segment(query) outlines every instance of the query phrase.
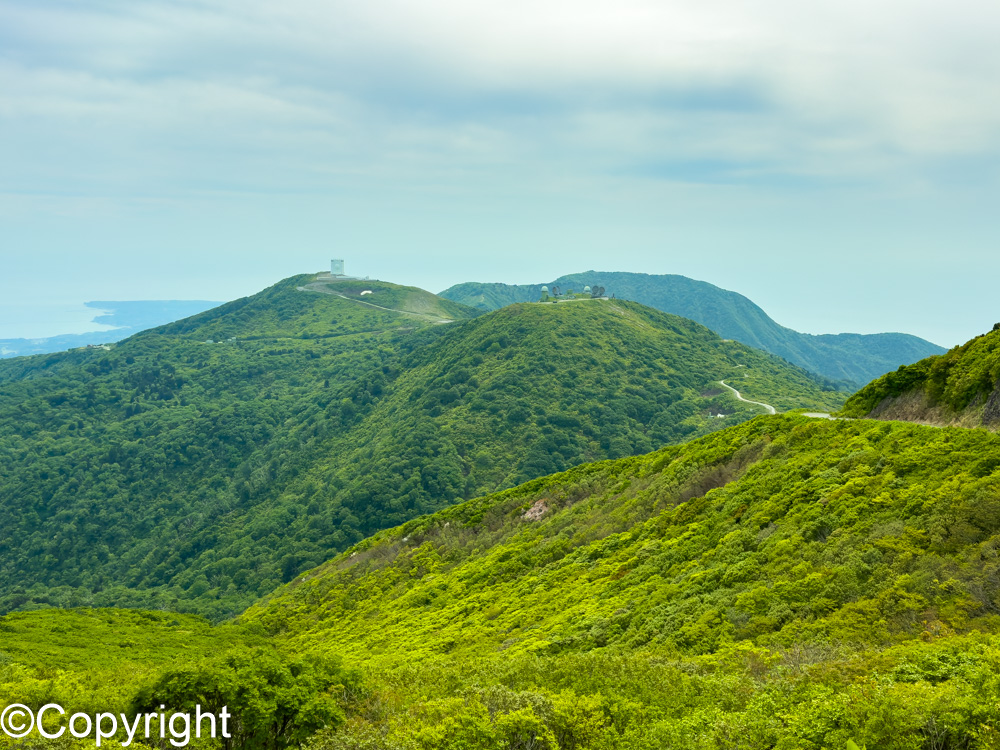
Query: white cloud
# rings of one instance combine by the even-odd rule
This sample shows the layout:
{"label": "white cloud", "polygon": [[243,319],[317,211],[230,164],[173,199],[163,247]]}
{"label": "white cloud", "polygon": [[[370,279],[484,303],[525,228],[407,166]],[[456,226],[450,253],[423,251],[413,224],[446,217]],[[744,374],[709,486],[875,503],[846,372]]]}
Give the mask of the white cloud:
{"label": "white cloud", "polygon": [[732,0],[530,0],[380,0],[366,3],[324,0],[105,3],[22,2],[1,9],[0,120],[6,159],[34,150],[34,164],[8,174],[7,190],[29,170],[55,178],[63,168],[81,180],[96,172],[176,185],[224,171],[236,182],[314,185],[332,175],[462,175],[489,169],[565,169],[582,175],[680,161],[732,162],[731,176],[771,173],[881,181],[912,178],[931,160],[999,152],[1000,98],[993,95],[1000,70],[1000,51],[993,41],[1000,28],[1000,11],[977,0],[958,0],[949,5],[883,0],[875,5],[858,1]]}

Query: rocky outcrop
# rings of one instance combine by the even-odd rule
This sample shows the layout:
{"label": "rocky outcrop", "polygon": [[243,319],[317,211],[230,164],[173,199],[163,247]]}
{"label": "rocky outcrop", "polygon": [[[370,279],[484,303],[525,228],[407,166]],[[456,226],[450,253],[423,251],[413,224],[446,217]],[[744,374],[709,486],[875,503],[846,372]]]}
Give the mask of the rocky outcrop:
{"label": "rocky outcrop", "polygon": [[866,416],[872,419],[906,421],[935,426],[953,426],[969,428],[984,427],[995,430],[1000,428],[1000,383],[997,388],[986,398],[978,397],[964,409],[956,412],[945,405],[933,402],[923,390],[913,390],[897,396],[886,397]]}
{"label": "rocky outcrop", "polygon": [[987,400],[984,407],[982,417],[983,424],[993,429],[1000,427],[1000,382],[997,386]]}

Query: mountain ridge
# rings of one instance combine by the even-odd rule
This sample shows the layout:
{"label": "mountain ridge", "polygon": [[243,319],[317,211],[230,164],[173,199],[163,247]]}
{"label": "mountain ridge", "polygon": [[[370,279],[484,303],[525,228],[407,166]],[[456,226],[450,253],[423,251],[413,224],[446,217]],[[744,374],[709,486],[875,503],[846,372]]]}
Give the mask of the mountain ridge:
{"label": "mountain ridge", "polygon": [[[897,333],[867,334],[804,334],[777,324],[758,306],[743,295],[680,275],[653,275],[636,273],[587,271],[563,276],[550,283],[564,290],[571,288],[581,290],[585,285],[605,287],[608,293],[698,321],[720,335],[772,353],[831,380],[846,380],[858,387],[897,367],[945,351],[941,347],[909,334]],[[539,285],[514,285],[468,282],[453,286],[441,292],[442,296],[482,309],[492,309],[515,302],[537,300]]]}
{"label": "mountain ridge", "polygon": [[921,747],[932,737],[942,747],[988,748],[981,738],[1000,738],[1000,709],[993,700],[1000,657],[1000,570],[995,552],[1000,534],[1000,437],[986,431],[861,420],[830,421],[782,414],[765,417],[649,454],[582,466],[456,506],[381,532],[263,598],[239,622],[295,653],[315,653],[364,665],[386,708],[316,738],[316,747],[331,750],[358,746],[368,738],[385,738],[376,747],[438,748],[445,737],[466,748],[517,747],[512,721],[547,748],[732,748],[736,737],[748,748]]}
{"label": "mountain ridge", "polygon": [[[528,653],[600,648],[615,641],[635,647],[658,641],[689,655],[716,650],[724,640],[751,639],[759,645],[786,645],[813,632],[850,640],[856,617],[865,611],[863,592],[873,599],[915,563],[880,537],[879,525],[904,517],[923,529],[939,514],[957,513],[970,528],[942,530],[937,538],[909,537],[901,526],[892,535],[942,555],[963,550],[964,566],[951,569],[957,586],[985,574],[975,563],[979,545],[1000,531],[1000,491],[992,480],[1000,473],[1000,437],[983,431],[949,430],[872,421],[831,421],[772,415],[642,456],[587,464],[425,516],[371,537],[263,599],[244,618],[293,637],[297,648],[310,644],[368,658],[408,651],[411,658],[430,658],[437,653],[482,653],[517,635],[505,648]],[[947,604],[958,592],[925,585],[922,606],[953,628],[1000,625],[992,603],[1000,584],[975,592],[976,605],[962,610]],[[799,581],[815,580],[816,589],[788,592],[803,611],[769,619],[773,577],[791,573]],[[891,615],[896,602],[882,602],[883,619],[867,625],[888,643],[898,630],[917,636],[927,624]],[[910,506],[930,477],[964,478],[957,495],[942,496],[923,509]],[[868,561],[869,573],[843,590],[841,578],[854,563],[851,549],[858,544],[882,552]],[[360,628],[370,608],[383,612],[395,599],[402,605],[376,632]],[[730,626],[699,629],[702,616],[728,608],[745,611],[722,616]],[[487,617],[490,607],[517,600],[516,612]],[[414,632],[421,632],[427,646],[404,646]],[[590,629],[602,617],[607,635],[596,639]],[[413,603],[445,594],[440,603],[421,607]],[[657,614],[669,605],[677,611],[677,621]],[[547,601],[575,588],[579,589],[563,602]],[[396,583],[389,587],[377,585],[384,576]],[[439,630],[438,622],[461,624]]]}
{"label": "mountain ridge", "polygon": [[[588,301],[570,305],[519,304],[486,315],[418,289],[374,281],[326,281],[306,274],[189,318],[137,334],[113,347],[0,362],[0,463],[7,479],[0,487],[0,504],[9,519],[0,530],[0,602],[4,609],[80,603],[184,609],[224,619],[272,588],[378,530],[465,499],[588,461],[640,453],[750,419],[762,408],[738,401],[715,381],[734,383],[751,398],[783,408],[838,408],[846,394],[771,355],[720,338],[702,325],[628,301]],[[329,286],[330,294],[308,289],[316,284]]]}

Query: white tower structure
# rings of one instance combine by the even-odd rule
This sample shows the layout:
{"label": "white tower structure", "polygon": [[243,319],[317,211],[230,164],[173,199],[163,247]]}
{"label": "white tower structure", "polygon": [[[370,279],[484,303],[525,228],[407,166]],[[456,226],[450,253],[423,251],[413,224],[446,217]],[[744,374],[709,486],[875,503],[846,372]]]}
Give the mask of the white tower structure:
{"label": "white tower structure", "polygon": [[332,259],[331,262],[331,276],[345,276],[345,265],[343,259]]}

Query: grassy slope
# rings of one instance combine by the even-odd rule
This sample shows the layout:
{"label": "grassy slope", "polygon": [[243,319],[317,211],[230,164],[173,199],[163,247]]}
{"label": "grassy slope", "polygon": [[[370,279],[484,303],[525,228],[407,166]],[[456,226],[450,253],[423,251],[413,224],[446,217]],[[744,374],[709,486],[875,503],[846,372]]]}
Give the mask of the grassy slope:
{"label": "grassy slope", "polygon": [[41,675],[53,676],[60,671],[87,671],[119,668],[125,665],[154,671],[169,663],[202,658],[222,648],[245,646],[248,636],[244,631],[230,624],[214,626],[198,616],[179,613],[116,609],[89,609],[73,610],[48,609],[32,612],[10,613],[0,618],[0,629],[4,658],[38,670]]}
{"label": "grassy slope", "polygon": [[[588,271],[564,276],[553,282],[562,289],[581,289],[586,285],[600,285],[618,297],[637,301],[649,306],[698,321],[721,335],[773,353],[826,378],[861,384],[899,366],[942,351],[940,347],[911,335],[896,333],[866,335],[850,334],[808,335],[780,326],[759,307],[742,295],[682,276]],[[496,309],[506,304],[537,299],[539,285],[513,285],[477,283],[455,285],[441,295],[484,310]]]}
{"label": "grassy slope", "polygon": [[685,654],[709,653],[738,640],[772,647],[804,642],[887,644],[931,633],[1000,627],[1000,568],[992,551],[1000,538],[1000,437],[988,433],[866,421],[830,422],[791,417],[768,417],[649,455],[583,466],[497,495],[481,498],[381,533],[290,584],[246,616],[302,646],[320,646],[358,658],[421,659],[442,655],[585,651],[613,644],[635,648],[657,645]]}
{"label": "grassy slope", "polygon": [[[253,296],[241,299],[140,335],[172,335],[220,341],[230,338],[257,340],[272,338],[326,338],[370,332],[375,333],[422,321],[407,313],[422,313],[443,319],[469,319],[479,314],[475,310],[416,288],[375,281],[355,281],[325,282],[307,274],[287,279]],[[393,311],[381,310],[371,305],[388,308]],[[372,291],[370,295],[362,295],[361,291]]]}
{"label": "grassy slope", "polygon": [[[0,368],[0,459],[5,477],[0,493],[5,522],[0,531],[0,597],[5,609],[51,605],[172,607],[222,618],[241,610],[258,596],[375,531],[473,496],[590,460],[640,453],[752,417],[760,408],[737,402],[712,383],[724,377],[748,395],[781,407],[834,408],[842,397],[774,358],[719,338],[693,323],[627,302],[517,307],[464,322],[436,325],[437,320],[477,314],[419,290],[374,282],[334,284],[330,287],[354,299],[297,289],[313,279],[297,276],[254,296],[131,338],[108,352],[85,351],[7,361]],[[401,314],[358,304],[365,289],[364,301],[401,308]]]}
{"label": "grassy slope", "polygon": [[867,386],[850,398],[843,410],[844,415],[857,417],[870,415],[882,418],[923,421],[935,424],[959,423],[967,426],[1000,427],[1000,329],[977,337],[943,355],[929,358],[887,374]]}
{"label": "grassy slope", "polygon": [[313,743],[316,750],[359,747],[423,749],[519,747],[525,731],[543,748],[779,748],[880,747],[994,748],[1000,739],[1000,677],[1000,568],[995,551],[1000,537],[1000,437],[984,432],[865,421],[829,422],[786,416],[765,418],[649,455],[583,466],[384,531],[275,593],[245,614],[244,623],[265,628],[286,649],[348,655],[351,663],[364,665],[373,692],[367,705],[340,731],[323,733]]}
{"label": "grassy slope", "polygon": [[[103,747],[240,747],[277,748],[298,746],[301,739],[322,727],[342,722],[341,704],[357,684],[355,673],[342,670],[339,664],[281,652],[261,634],[230,624],[214,626],[195,616],[174,613],[110,609],[48,610],[0,616],[0,707],[19,703],[36,711],[52,703],[66,710],[61,718],[56,710],[44,717],[49,732],[70,726],[69,716],[78,712],[94,717],[105,714],[101,729],[106,733],[117,724],[116,737],[97,742]],[[123,719],[113,722],[106,716],[128,717],[155,712],[196,714],[196,706],[217,716],[225,705],[231,717],[228,728],[234,738],[227,744],[185,736],[185,722],[164,721],[165,739],[158,739],[160,724],[154,717],[147,742],[143,725],[127,721],[138,734],[134,742],[128,739]],[[0,749],[29,750],[52,748],[83,749],[94,747],[93,731],[81,719],[74,723],[77,731],[92,731],[88,739],[75,740],[65,730],[61,739],[42,739],[34,732],[24,740],[10,740],[0,732]]]}
{"label": "grassy slope", "polygon": [[164,670],[196,662],[230,650],[244,652],[252,648],[268,647],[266,639],[229,624],[212,627],[203,619],[185,614],[114,609],[48,610],[9,614],[0,618],[0,706],[21,703],[37,708],[48,703],[56,703],[70,710],[94,714],[98,712],[131,712],[131,704],[141,686],[156,679]]}

